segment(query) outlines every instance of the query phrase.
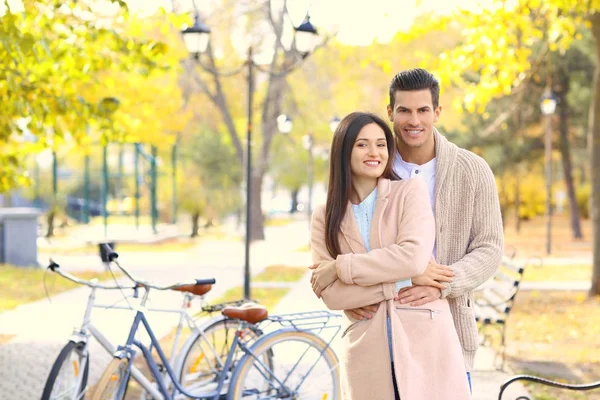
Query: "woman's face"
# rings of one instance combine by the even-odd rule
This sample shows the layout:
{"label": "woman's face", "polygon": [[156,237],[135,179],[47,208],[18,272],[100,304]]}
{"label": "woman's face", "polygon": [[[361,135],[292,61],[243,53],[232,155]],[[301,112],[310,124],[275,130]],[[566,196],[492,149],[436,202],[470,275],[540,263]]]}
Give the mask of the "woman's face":
{"label": "woman's face", "polygon": [[363,127],[359,133],[354,143],[351,154],[351,170],[353,179],[376,179],[380,177],[384,171],[388,161],[388,152],[387,143],[384,131],[374,122]]}

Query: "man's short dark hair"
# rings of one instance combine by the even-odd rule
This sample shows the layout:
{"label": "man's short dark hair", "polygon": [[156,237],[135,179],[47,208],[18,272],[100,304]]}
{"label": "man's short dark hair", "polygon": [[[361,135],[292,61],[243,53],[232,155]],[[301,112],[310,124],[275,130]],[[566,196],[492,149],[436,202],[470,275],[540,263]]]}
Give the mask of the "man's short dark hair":
{"label": "man's short dark hair", "polygon": [[390,103],[389,103],[393,110],[394,105],[396,91],[417,91],[427,89],[431,92],[433,107],[437,108],[439,104],[439,98],[440,88],[439,81],[432,73],[420,68],[416,68],[399,72],[395,75],[390,84],[389,91]]}

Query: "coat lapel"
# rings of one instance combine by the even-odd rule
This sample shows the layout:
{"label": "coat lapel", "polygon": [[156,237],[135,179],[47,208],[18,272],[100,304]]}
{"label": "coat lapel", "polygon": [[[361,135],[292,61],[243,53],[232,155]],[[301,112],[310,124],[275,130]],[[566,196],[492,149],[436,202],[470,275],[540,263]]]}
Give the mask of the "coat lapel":
{"label": "coat lapel", "polygon": [[381,225],[385,209],[388,203],[388,197],[391,190],[391,183],[389,179],[382,178],[378,180],[377,193],[377,197],[370,229],[370,245],[371,249],[382,248],[381,233]]}
{"label": "coat lapel", "polygon": [[350,248],[353,253],[366,253],[367,251],[366,247],[365,247],[357,224],[355,218],[353,210],[350,202],[348,202],[346,210],[344,217],[340,226],[340,230],[343,236]]}

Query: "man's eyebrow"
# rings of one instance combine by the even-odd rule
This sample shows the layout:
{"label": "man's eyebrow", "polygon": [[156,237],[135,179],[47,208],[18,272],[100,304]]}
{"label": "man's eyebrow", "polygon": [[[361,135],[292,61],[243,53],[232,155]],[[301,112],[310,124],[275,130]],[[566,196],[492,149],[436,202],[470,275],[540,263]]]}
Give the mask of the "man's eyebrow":
{"label": "man's eyebrow", "polygon": [[[430,109],[432,107],[428,105],[423,105],[425,106],[417,107],[418,110],[426,109]],[[395,108],[398,109],[402,109],[409,110],[409,108],[405,106],[399,105]]]}

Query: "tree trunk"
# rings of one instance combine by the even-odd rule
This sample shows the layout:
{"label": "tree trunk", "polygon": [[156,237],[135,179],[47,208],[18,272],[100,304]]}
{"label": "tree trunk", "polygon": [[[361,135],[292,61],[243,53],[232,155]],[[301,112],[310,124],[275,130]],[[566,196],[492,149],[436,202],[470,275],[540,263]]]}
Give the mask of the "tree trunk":
{"label": "tree trunk", "polygon": [[[273,57],[268,68],[264,65],[257,69],[263,72],[268,69],[268,80],[266,86],[266,93],[262,105],[260,139],[256,128],[253,132],[253,144],[261,144],[260,150],[256,145],[252,155],[252,192],[250,240],[264,240],[264,224],[261,203],[262,180],[268,169],[270,148],[273,137],[277,130],[276,120],[281,111],[285,86],[285,76],[295,69],[299,56],[295,48],[285,49],[282,44],[283,24],[286,19],[287,6],[284,0],[276,16],[271,7],[271,2],[266,2],[265,9],[268,21],[273,30]],[[227,98],[221,80],[222,75],[218,70],[212,48],[209,43],[208,54],[210,68],[206,69],[213,83],[210,88],[207,81],[194,74],[194,78],[202,90],[219,110],[235,149],[241,163],[244,159],[244,152],[242,148],[242,141],[233,121],[233,117],[229,110]],[[245,63],[249,73],[254,65],[249,51],[250,60]],[[196,65],[189,61],[188,70],[193,73]],[[248,122],[248,127],[253,127],[254,118]],[[247,82],[251,87],[252,78]],[[248,92],[254,92],[252,87]],[[238,101],[237,97],[232,101]]]}
{"label": "tree trunk", "polygon": [[569,202],[570,219],[573,239],[582,239],[582,234],[580,220],[580,214],[575,191],[574,183],[569,139],[568,135],[569,127],[568,121],[569,109],[567,98],[567,94],[569,90],[569,78],[566,71],[560,69],[560,75],[559,80],[560,90],[557,91],[559,112],[559,125],[560,137],[558,146],[561,154],[564,179],[567,190]]}
{"label": "tree trunk", "polygon": [[590,173],[591,191],[592,240],[593,256],[593,274],[590,295],[600,295],[600,13],[595,13],[590,16],[592,31],[595,41],[595,52],[594,93],[592,109],[590,115],[590,128],[588,132],[589,138],[589,147],[591,163]]}
{"label": "tree trunk", "polygon": [[194,238],[198,236],[199,224],[200,213],[196,212],[195,212],[191,214],[192,224],[192,228],[190,236],[192,238]]}
{"label": "tree trunk", "polygon": [[297,189],[292,190],[291,193],[291,203],[290,214],[293,214],[297,212],[298,203],[298,199],[299,189],[295,188]]}
{"label": "tree trunk", "polygon": [[515,185],[515,225],[516,233],[519,234],[520,232],[521,227],[520,206],[521,201],[520,196],[520,169],[518,165],[517,167],[517,171],[515,177],[516,178]]}
{"label": "tree trunk", "polygon": [[46,238],[50,238],[53,237],[54,233],[54,223],[56,215],[56,211],[49,211],[47,214],[47,227]]}

